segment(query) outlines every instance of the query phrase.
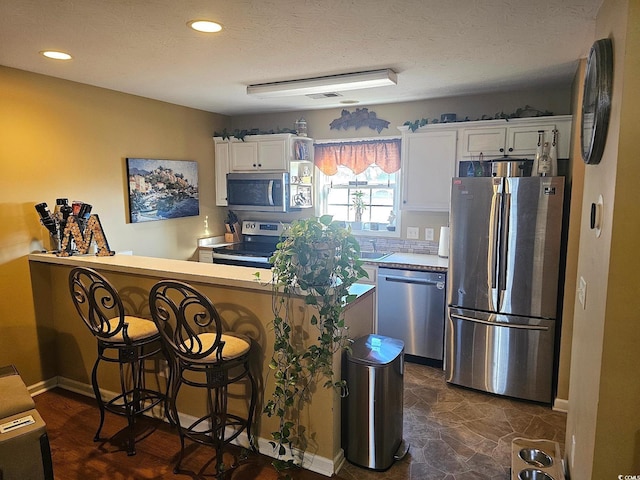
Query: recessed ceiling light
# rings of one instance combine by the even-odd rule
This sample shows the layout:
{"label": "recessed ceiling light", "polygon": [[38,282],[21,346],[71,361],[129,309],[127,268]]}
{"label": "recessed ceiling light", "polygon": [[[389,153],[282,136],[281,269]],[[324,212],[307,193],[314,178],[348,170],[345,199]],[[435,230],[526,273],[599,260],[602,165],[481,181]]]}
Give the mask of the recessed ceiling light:
{"label": "recessed ceiling light", "polygon": [[192,20],[187,23],[188,26],[197,31],[207,33],[214,33],[218,32],[222,30],[222,26],[216,22],[205,20]]}
{"label": "recessed ceiling light", "polygon": [[41,51],[40,53],[44,56],[51,59],[62,60],[68,60],[73,59],[71,55],[67,53],[59,51],[47,50],[49,51]]}

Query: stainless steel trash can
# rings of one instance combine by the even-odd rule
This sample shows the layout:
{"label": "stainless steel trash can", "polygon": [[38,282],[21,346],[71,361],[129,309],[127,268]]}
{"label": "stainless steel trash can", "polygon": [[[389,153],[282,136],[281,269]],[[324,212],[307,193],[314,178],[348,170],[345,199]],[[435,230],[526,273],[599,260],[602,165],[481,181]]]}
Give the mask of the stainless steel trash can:
{"label": "stainless steel trash can", "polygon": [[347,460],[356,465],[375,470],[386,470],[398,459],[403,457],[409,447],[403,439],[403,385],[404,363],[404,342],[400,340],[378,335],[368,335],[358,339],[353,343],[351,351],[346,354],[345,375],[349,392],[344,400],[342,421],[343,435],[343,443]]}

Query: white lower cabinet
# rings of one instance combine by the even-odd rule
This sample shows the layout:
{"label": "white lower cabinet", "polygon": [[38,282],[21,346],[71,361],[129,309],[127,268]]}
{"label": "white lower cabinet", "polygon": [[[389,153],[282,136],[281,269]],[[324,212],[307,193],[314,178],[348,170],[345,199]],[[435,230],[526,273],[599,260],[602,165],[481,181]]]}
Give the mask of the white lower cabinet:
{"label": "white lower cabinet", "polygon": [[428,211],[449,211],[451,177],[454,177],[456,162],[457,129],[424,131],[413,133],[402,128],[403,132],[402,137],[402,175],[403,181],[401,210]]}
{"label": "white lower cabinet", "polygon": [[368,278],[359,279],[358,283],[369,284],[376,285],[377,275],[377,266],[369,264],[363,264],[362,267],[368,274]]}

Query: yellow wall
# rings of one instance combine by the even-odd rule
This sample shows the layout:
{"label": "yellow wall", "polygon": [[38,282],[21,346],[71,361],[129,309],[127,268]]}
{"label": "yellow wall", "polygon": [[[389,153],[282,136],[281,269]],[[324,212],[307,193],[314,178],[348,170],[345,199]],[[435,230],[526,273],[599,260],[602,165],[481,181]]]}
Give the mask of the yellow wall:
{"label": "yellow wall", "polygon": [[[43,325],[36,327],[28,265],[26,254],[48,246],[48,234],[39,223],[34,204],[45,201],[52,209],[58,196],[93,204],[93,212],[99,215],[112,251],[133,250],[135,254],[159,257],[187,259],[194,254],[197,237],[204,234],[204,216],[208,215],[212,233],[221,234],[225,210],[215,207],[212,133],[230,123],[228,117],[0,66],[0,158],[4,182],[0,192],[0,350],[0,365],[15,363],[28,385],[52,377],[56,366],[48,360],[51,349],[51,332]],[[197,161],[199,165],[200,216],[187,218],[138,224],[128,224],[125,160],[127,156]]]}
{"label": "yellow wall", "polygon": [[[614,67],[611,117],[605,149],[601,164],[586,166],[578,270],[578,275],[584,277],[588,284],[586,309],[575,303],[574,331],[566,441],[572,478],[587,479],[617,478],[621,475],[637,475],[640,471],[640,410],[637,405],[640,394],[640,381],[637,350],[640,340],[638,277],[640,258],[637,253],[637,244],[640,232],[638,217],[637,182],[640,177],[640,164],[637,157],[637,141],[640,136],[640,123],[637,119],[640,97],[637,87],[637,79],[640,74],[640,6],[637,1],[605,0],[598,15],[595,39],[611,37],[614,49]],[[589,206],[602,194],[604,201],[603,234],[598,239],[588,225]],[[575,448],[571,447],[575,437]]]}

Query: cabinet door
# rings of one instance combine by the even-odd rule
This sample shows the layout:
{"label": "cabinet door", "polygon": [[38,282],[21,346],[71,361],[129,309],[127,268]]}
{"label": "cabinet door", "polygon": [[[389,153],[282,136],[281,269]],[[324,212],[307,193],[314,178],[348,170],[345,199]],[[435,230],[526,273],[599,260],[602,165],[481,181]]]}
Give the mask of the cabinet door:
{"label": "cabinet door", "polygon": [[553,136],[553,131],[556,127],[555,124],[545,124],[543,125],[536,125],[516,127],[509,127],[507,133],[507,155],[516,157],[519,156],[526,156],[530,157],[535,156],[537,148],[538,138],[538,131],[544,131],[542,142],[552,142]]}
{"label": "cabinet door", "polygon": [[227,193],[226,176],[229,171],[229,143],[227,142],[215,144],[215,178],[216,200],[216,206],[227,206]]}
{"label": "cabinet door", "polygon": [[437,211],[449,211],[451,177],[454,177],[456,154],[457,130],[432,132],[409,133],[402,136],[402,175],[403,181],[402,202],[401,209],[406,210]]}
{"label": "cabinet door", "polygon": [[229,143],[230,153],[231,171],[254,171],[259,168],[258,157],[258,143],[254,141],[245,141],[241,142],[233,142]]}
{"label": "cabinet door", "polygon": [[506,140],[506,127],[495,127],[491,128],[480,128],[464,129],[462,134],[461,157],[470,160],[474,157],[478,157],[481,153],[485,156],[500,156],[504,155]]}
{"label": "cabinet door", "polygon": [[270,170],[283,171],[287,170],[287,164],[289,158],[287,148],[287,139],[276,139],[274,140],[263,140],[258,142],[258,165],[260,170]]}

